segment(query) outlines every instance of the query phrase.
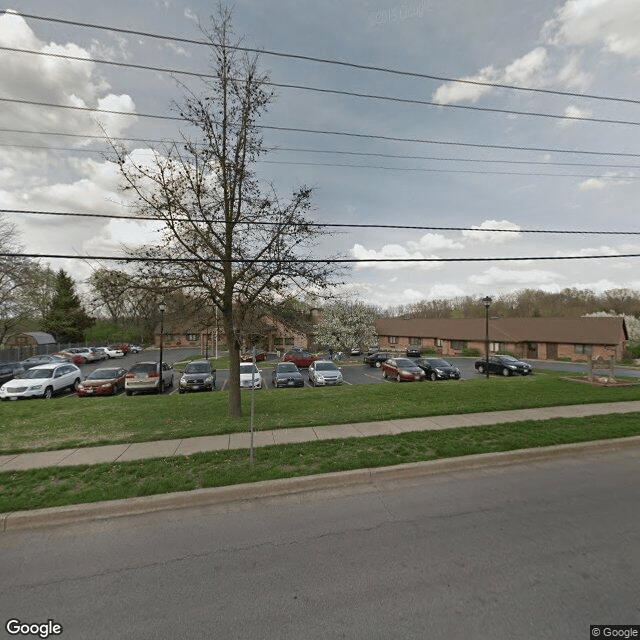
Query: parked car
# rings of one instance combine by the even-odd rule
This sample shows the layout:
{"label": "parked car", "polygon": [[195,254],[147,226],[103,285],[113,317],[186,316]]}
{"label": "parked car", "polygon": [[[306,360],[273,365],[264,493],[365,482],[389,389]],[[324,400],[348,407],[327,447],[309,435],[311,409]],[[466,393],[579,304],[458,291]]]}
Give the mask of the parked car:
{"label": "parked car", "polygon": [[253,363],[240,363],[240,388],[250,388],[261,389],[263,386],[263,379],[259,368]]}
{"label": "parked car", "polygon": [[427,378],[433,381],[444,379],[460,379],[461,375],[460,369],[442,358],[418,358],[415,362],[424,372]]}
{"label": "parked car", "polygon": [[[491,356],[488,361],[488,369],[489,373],[500,374],[504,376],[518,375],[529,375],[532,371],[532,367],[527,363],[508,355]],[[475,361],[475,369],[480,373],[486,373],[487,367],[487,363],[486,359]]]}
{"label": "parked car", "polygon": [[241,357],[242,362],[252,362],[254,358],[255,353],[255,362],[262,361],[266,361],[266,352],[261,349],[252,349],[247,350]]}
{"label": "parked car", "polygon": [[406,351],[406,356],[409,357],[421,357],[421,351],[420,347],[414,346],[409,346]]}
{"label": "parked car", "polygon": [[188,391],[195,391],[206,390],[211,391],[215,389],[216,383],[216,369],[211,367],[211,363],[207,360],[198,360],[187,363],[179,382],[179,393],[182,394]]}
{"label": "parked car", "polygon": [[77,365],[82,365],[87,363],[87,359],[85,354],[77,352],[75,348],[70,348],[59,351],[55,355],[56,355],[66,359],[68,361],[72,362]]}
{"label": "parked car", "polygon": [[129,352],[134,353],[139,353],[142,351],[142,347],[136,344],[130,344],[132,343],[128,344]]}
{"label": "parked car", "polygon": [[127,371],[123,368],[112,367],[106,368],[99,368],[90,373],[86,378],[77,385],[76,390],[77,395],[81,397],[97,395],[115,395],[125,389],[125,378]]}
{"label": "parked car", "polygon": [[94,354],[95,359],[100,361],[105,360],[109,358],[108,354],[106,352],[104,347],[89,347],[90,351]]}
{"label": "parked car", "polygon": [[73,348],[70,348],[66,350],[69,354],[81,356],[87,362],[94,362],[100,360],[101,356],[95,353],[91,348],[87,347],[77,347]]}
{"label": "parked car", "polygon": [[43,355],[32,356],[22,361],[21,364],[24,370],[26,370],[36,366],[47,364],[68,362],[72,362],[72,357],[59,354],[41,354]]}
{"label": "parked car", "polygon": [[350,356],[358,356],[363,354],[362,349],[361,349],[357,347],[353,347],[355,348],[351,348],[349,352]]}
{"label": "parked car", "polygon": [[19,378],[23,374],[25,370],[21,363],[14,361],[9,362],[4,362],[0,363],[0,385],[14,378]]}
{"label": "parked car", "polygon": [[309,367],[309,383],[313,386],[339,385],[343,383],[343,376],[341,370],[331,361],[319,360],[312,363]]}
{"label": "parked car", "polygon": [[390,357],[387,352],[373,352],[365,355],[363,360],[365,364],[369,364],[370,367],[376,367],[380,368],[382,363],[386,361]]}
{"label": "parked car", "polygon": [[64,362],[55,364],[46,364],[30,368],[24,372],[21,378],[11,380],[0,387],[0,399],[4,400],[35,397],[49,399],[56,393],[64,389],[74,390],[80,382],[82,375],[80,369],[73,363]]}
{"label": "parked car", "polygon": [[120,358],[124,357],[125,353],[120,349],[115,347],[110,346],[108,347],[104,347],[104,349],[109,358]]}
{"label": "parked car", "polygon": [[114,345],[112,348],[116,350],[120,350],[125,355],[130,351],[130,347],[128,343],[124,343],[122,344]]}
{"label": "parked car", "polygon": [[304,380],[302,375],[295,363],[291,362],[278,362],[272,372],[272,386],[276,388],[285,387],[300,387],[304,386]]}
{"label": "parked car", "polygon": [[284,354],[282,361],[287,362],[292,362],[300,368],[308,368],[312,363],[321,358],[317,355],[314,355],[305,350],[294,350],[292,349]]}
{"label": "parked car", "polygon": [[407,358],[390,358],[381,364],[384,378],[395,378],[398,382],[405,381],[421,381],[425,379],[425,373],[414,361]]}
{"label": "parked car", "polygon": [[125,377],[125,392],[128,397],[134,392],[141,392],[164,393],[166,389],[173,386],[174,380],[174,371],[172,367],[165,362],[162,363],[162,389],[160,386],[159,363],[155,361],[150,362],[140,362],[135,364],[130,368]]}

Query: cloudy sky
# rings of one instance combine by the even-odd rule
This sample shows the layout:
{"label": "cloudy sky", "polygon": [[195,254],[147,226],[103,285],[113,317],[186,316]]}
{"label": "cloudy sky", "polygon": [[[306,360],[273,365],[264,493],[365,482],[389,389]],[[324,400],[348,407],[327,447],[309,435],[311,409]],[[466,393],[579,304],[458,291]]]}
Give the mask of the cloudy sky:
{"label": "cloudy sky", "polygon": [[[325,90],[281,87],[263,125],[309,130],[305,132],[265,130],[265,145],[274,149],[257,167],[260,176],[286,194],[302,184],[313,186],[316,221],[355,225],[387,225],[398,228],[350,227],[337,229],[329,244],[318,247],[318,258],[338,251],[355,260],[348,289],[366,301],[384,306],[462,295],[495,296],[526,288],[588,288],[597,292],[622,286],[640,290],[640,258],[614,256],[640,253],[640,14],[636,0],[405,0],[235,0],[234,23],[246,46],[282,53],[350,63],[359,67],[266,54],[260,60],[273,82]],[[207,24],[214,3],[197,0],[145,0],[90,3],[77,1],[13,0],[10,13],[0,14],[0,209],[128,215],[116,169],[104,159],[101,127],[112,136],[133,139],[128,149],[141,152],[145,140],[175,139],[178,123],[148,116],[172,114],[171,104],[183,95],[178,81],[195,83],[187,76],[99,63],[95,60],[201,73],[209,71],[206,48],[195,44],[57,22],[69,21],[201,41],[200,23]],[[6,213],[19,227],[26,253],[121,256],[121,245],[150,236],[140,222]],[[79,260],[51,261],[82,280],[96,263]],[[495,258],[523,258],[610,255],[607,259],[503,261]],[[528,233],[533,230],[622,231],[629,235]],[[429,258],[431,262],[375,262],[382,258]],[[56,108],[50,105],[89,107],[103,112]],[[50,54],[74,56],[88,61],[55,58]],[[128,116],[108,114],[103,110],[136,113]],[[468,261],[475,257],[494,258],[488,262]],[[510,233],[472,230],[511,229]]]}

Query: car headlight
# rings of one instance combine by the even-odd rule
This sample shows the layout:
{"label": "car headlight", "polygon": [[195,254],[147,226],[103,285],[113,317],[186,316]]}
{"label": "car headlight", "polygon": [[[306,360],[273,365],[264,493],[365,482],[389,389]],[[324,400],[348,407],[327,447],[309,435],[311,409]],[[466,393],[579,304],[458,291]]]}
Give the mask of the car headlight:
{"label": "car headlight", "polygon": [[508,369],[509,368],[513,370],[515,370],[517,367],[514,365],[508,365]]}
{"label": "car headlight", "polygon": [[205,380],[205,384],[212,384],[213,380],[213,378],[212,376],[208,376]]}
{"label": "car headlight", "polygon": [[319,382],[324,383],[325,381],[324,376],[320,374],[316,374],[316,380]]}
{"label": "car headlight", "polygon": [[437,368],[435,369],[433,370],[438,374],[443,374],[443,370]]}
{"label": "car headlight", "polygon": [[185,378],[181,378],[179,382],[179,384],[181,387],[185,387],[186,386],[186,382]]}
{"label": "car headlight", "polygon": [[30,389],[34,389],[33,390],[42,388],[43,385],[41,384],[37,384],[39,385],[34,385],[30,386]]}

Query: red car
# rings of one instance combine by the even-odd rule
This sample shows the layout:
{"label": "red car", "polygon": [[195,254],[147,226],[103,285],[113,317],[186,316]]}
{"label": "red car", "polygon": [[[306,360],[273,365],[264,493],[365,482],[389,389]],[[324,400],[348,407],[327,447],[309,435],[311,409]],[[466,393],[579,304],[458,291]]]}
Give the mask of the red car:
{"label": "red car", "polygon": [[90,373],[84,381],[77,385],[76,392],[78,396],[109,395],[115,395],[125,389],[125,382],[126,370],[123,368],[99,368]]}
{"label": "red car", "polygon": [[314,361],[321,359],[319,355],[314,355],[307,351],[301,350],[290,350],[283,356],[282,361],[295,363],[299,368],[308,368]]}
{"label": "red car", "polygon": [[425,373],[414,361],[408,358],[391,358],[381,363],[381,367],[384,378],[395,378],[398,382],[405,381],[421,381],[425,379]]}
{"label": "red car", "polygon": [[255,352],[255,361],[257,362],[266,360],[266,352],[261,349],[249,349],[248,351],[241,355],[241,360],[244,362],[252,362],[254,357]]}

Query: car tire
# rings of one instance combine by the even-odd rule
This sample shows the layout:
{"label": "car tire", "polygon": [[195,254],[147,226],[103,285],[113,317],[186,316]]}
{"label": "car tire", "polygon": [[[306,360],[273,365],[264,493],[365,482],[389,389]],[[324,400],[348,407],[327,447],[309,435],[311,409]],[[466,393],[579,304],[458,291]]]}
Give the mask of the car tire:
{"label": "car tire", "polygon": [[483,365],[479,365],[477,368],[478,372],[481,374],[483,374],[485,370]]}
{"label": "car tire", "polygon": [[400,374],[397,374],[396,379],[396,380],[399,384],[401,382],[401,378]]}
{"label": "car tire", "polygon": [[132,395],[132,391],[128,390],[125,390],[125,392],[126,396],[130,396]]}
{"label": "car tire", "polygon": [[376,368],[380,368],[381,366],[381,362],[379,361],[378,360],[375,364]]}
{"label": "car tire", "polygon": [[74,392],[76,392],[79,384],[80,384],[81,381],[80,378],[76,378],[70,387],[70,390]]}
{"label": "car tire", "polygon": [[502,375],[505,377],[507,377],[511,375],[511,371],[507,368],[505,366],[502,371]]}
{"label": "car tire", "polygon": [[44,398],[42,399],[51,399],[53,395],[53,387],[49,386],[45,388],[45,390],[42,397]]}
{"label": "car tire", "polygon": [[435,382],[437,379],[437,374],[435,372],[431,372],[430,376],[430,380]]}
{"label": "car tire", "polygon": [[387,379],[388,375],[387,377],[387,371],[385,370],[383,370],[383,378],[386,379]]}

